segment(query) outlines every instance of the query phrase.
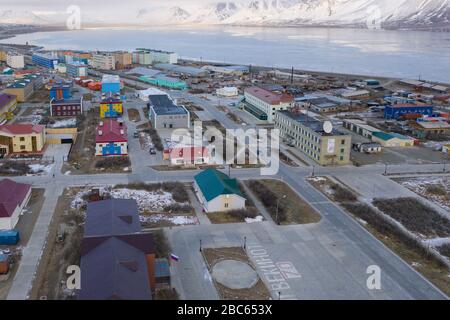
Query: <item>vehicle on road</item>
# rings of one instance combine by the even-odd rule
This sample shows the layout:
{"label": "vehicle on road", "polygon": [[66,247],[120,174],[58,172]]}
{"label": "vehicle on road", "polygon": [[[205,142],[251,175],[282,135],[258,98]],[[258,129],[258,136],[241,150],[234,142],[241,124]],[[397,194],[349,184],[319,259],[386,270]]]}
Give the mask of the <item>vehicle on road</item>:
{"label": "vehicle on road", "polygon": [[150,148],[149,152],[151,155],[155,155],[156,153],[156,152],[155,148]]}
{"label": "vehicle on road", "polygon": [[133,136],[134,138],[138,138],[139,136],[139,132],[138,131],[134,131]]}

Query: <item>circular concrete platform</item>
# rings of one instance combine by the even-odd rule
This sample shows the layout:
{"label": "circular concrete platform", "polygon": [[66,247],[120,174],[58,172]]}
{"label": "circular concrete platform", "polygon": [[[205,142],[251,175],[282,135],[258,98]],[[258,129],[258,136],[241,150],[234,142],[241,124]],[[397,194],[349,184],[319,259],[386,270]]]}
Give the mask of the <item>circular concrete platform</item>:
{"label": "circular concrete platform", "polygon": [[231,289],[244,289],[253,287],[258,281],[258,276],[255,270],[248,264],[244,262],[233,260],[225,260],[219,262],[215,264],[212,271],[212,275],[217,282]]}

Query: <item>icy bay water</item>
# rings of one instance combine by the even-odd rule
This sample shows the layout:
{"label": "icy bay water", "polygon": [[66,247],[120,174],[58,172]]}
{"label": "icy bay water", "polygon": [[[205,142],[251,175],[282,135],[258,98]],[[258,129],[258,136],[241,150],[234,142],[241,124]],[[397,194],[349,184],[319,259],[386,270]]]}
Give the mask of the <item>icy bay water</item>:
{"label": "icy bay water", "polygon": [[411,78],[419,78],[450,83],[450,33],[402,31],[316,28],[264,28],[242,27],[153,27],[155,28],[135,29],[118,28],[110,29],[89,29],[77,31],[46,32],[20,35],[12,39],[4,39],[2,43],[30,43],[50,49],[111,50],[132,50],[138,47],[146,47],[174,51],[178,52],[181,57],[231,63],[249,64],[273,67],[292,67],[304,70]]}

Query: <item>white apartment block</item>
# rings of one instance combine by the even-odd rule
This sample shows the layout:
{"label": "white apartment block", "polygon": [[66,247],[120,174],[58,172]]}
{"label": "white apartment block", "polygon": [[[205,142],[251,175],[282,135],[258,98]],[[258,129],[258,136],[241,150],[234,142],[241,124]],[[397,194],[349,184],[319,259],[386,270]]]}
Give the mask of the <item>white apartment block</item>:
{"label": "white apartment block", "polygon": [[7,65],[12,68],[17,69],[21,69],[25,67],[25,65],[24,56],[17,53],[9,52],[7,54],[6,61]]}
{"label": "white apartment block", "polygon": [[293,99],[290,95],[271,92],[271,91],[258,87],[249,87],[244,90],[245,101],[250,105],[266,115],[267,115],[267,121],[270,123],[274,123],[275,112],[289,109],[292,105]]}
{"label": "white apartment block", "polygon": [[91,66],[96,69],[107,70],[115,70],[115,56],[111,54],[99,53],[97,54],[93,54],[91,62]]}

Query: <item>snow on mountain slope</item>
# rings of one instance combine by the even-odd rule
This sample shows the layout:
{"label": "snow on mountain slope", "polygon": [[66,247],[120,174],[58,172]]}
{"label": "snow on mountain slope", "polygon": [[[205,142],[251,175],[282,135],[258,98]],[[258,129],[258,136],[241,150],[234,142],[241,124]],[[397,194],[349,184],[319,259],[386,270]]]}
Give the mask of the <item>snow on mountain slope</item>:
{"label": "snow on mountain slope", "polygon": [[253,0],[249,1],[241,0],[234,1],[224,1],[205,6],[199,6],[192,15],[183,22],[231,24],[258,25],[294,25],[298,24],[353,25],[401,25],[422,25],[433,24],[450,26],[450,0]]}

